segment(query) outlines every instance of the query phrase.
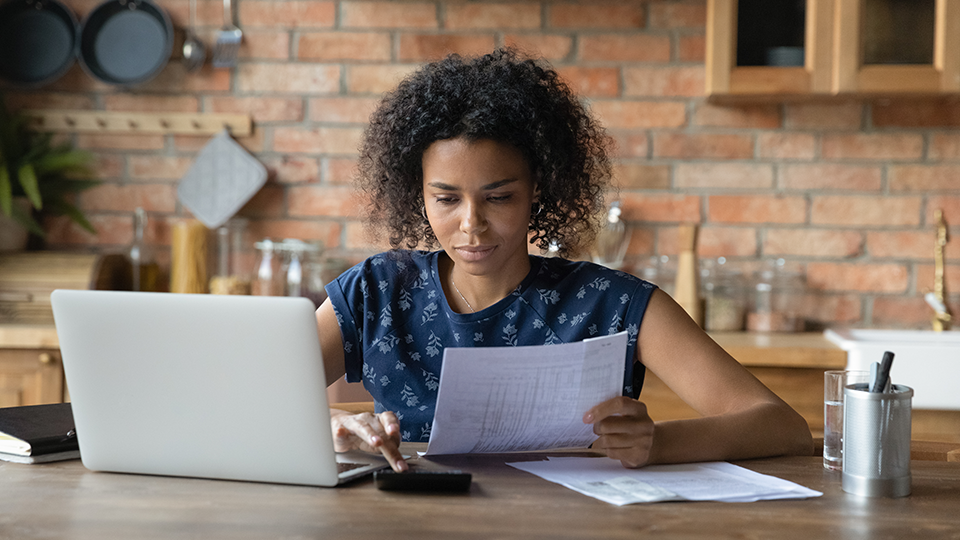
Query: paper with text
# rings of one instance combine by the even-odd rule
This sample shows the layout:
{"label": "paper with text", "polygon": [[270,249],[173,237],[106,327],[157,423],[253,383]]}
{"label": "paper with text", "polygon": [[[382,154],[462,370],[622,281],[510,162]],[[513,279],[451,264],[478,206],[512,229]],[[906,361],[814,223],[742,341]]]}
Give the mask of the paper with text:
{"label": "paper with text", "polygon": [[617,461],[607,458],[551,457],[547,460],[512,463],[508,465],[606,502],[617,505],[677,500],[697,501],[746,502],[766,500],[818,497],[821,493],[779,478],[762,474],[727,462],[716,462],[650,466],[638,469],[626,469]]}
{"label": "paper with text", "polygon": [[589,446],[596,438],[591,425],[582,423],[582,415],[594,405],[622,394],[627,338],[626,332],[567,344],[536,346],[481,348],[445,348],[435,415],[426,454],[491,453]]}

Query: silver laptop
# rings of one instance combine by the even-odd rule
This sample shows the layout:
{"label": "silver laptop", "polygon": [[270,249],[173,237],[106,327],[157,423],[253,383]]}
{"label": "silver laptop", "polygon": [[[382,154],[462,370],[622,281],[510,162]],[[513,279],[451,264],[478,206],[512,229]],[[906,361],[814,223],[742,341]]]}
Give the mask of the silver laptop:
{"label": "silver laptop", "polygon": [[230,296],[102,291],[55,290],[51,299],[83,464],[91,470],[324,486],[333,486],[388,465],[384,459],[363,453],[338,454],[334,452],[324,374],[313,303],[306,298]]}

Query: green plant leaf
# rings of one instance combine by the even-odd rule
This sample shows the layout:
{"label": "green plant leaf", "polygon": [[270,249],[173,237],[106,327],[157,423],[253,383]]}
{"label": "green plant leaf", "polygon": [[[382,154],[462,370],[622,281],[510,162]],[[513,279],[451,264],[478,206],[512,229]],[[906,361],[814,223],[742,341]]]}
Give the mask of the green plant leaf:
{"label": "green plant leaf", "polygon": [[33,206],[36,210],[41,210],[43,205],[39,189],[38,180],[35,169],[31,164],[28,163],[21,166],[18,171],[19,182],[24,191],[24,193]]}
{"label": "green plant leaf", "polygon": [[44,176],[45,174],[67,172],[89,172],[88,166],[93,157],[87,152],[78,150],[70,150],[66,148],[59,148],[54,151],[45,155],[40,156],[34,161],[33,165],[38,176]]}
{"label": "green plant leaf", "polygon": [[52,209],[54,213],[65,215],[90,233],[97,234],[96,230],[92,225],[85,217],[81,211],[73,205],[63,200],[59,200],[54,204]]}
{"label": "green plant leaf", "polygon": [[39,223],[34,219],[29,210],[25,210],[19,205],[13,205],[12,210],[12,218],[23,225],[32,233],[41,237],[45,237],[45,233]]}
{"label": "green plant leaf", "polygon": [[12,198],[12,189],[9,172],[5,164],[0,163],[0,208],[6,216],[11,216]]}

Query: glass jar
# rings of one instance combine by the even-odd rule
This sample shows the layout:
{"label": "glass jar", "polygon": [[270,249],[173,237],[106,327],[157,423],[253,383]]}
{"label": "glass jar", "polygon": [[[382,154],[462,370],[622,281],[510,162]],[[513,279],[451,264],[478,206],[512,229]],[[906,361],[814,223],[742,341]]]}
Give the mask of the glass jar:
{"label": "glass jar", "polygon": [[245,252],[247,220],[240,218],[233,218],[216,230],[216,259],[214,275],[210,280],[209,289],[211,294],[251,295],[251,283],[248,260],[249,255]]}
{"label": "glass jar", "polygon": [[617,270],[622,268],[629,243],[631,232],[620,218],[622,211],[619,202],[613,202],[609,208],[605,222],[598,232],[592,252],[593,262]]}
{"label": "glass jar", "polygon": [[803,275],[798,269],[787,268],[785,259],[767,260],[763,267],[755,273],[747,321],[747,330],[758,332],[797,332],[803,330],[803,320],[800,314],[799,301],[805,286]]}
{"label": "glass jar", "polygon": [[740,331],[744,329],[746,302],[742,272],[736,268],[723,256],[716,259],[702,259],[700,263],[701,279],[700,278],[701,293],[704,303],[704,329],[708,331]]}
{"label": "glass jar", "polygon": [[252,282],[252,294],[262,296],[276,296],[280,295],[281,289],[279,277],[279,269],[280,263],[276,248],[277,244],[268,238],[254,244],[258,252],[258,256],[256,266],[256,274]]}
{"label": "glass jar", "polygon": [[676,275],[676,258],[671,259],[668,255],[660,255],[658,256],[651,256],[647,259],[646,263],[641,266],[639,273],[641,278],[656,285],[673,298]]}
{"label": "glass jar", "polygon": [[155,259],[153,251],[144,241],[144,235],[147,225],[147,215],[143,208],[137,207],[134,213],[134,239],[127,251],[127,260],[129,264],[131,277],[130,290],[135,291],[158,292],[163,288],[160,282],[160,268]]}

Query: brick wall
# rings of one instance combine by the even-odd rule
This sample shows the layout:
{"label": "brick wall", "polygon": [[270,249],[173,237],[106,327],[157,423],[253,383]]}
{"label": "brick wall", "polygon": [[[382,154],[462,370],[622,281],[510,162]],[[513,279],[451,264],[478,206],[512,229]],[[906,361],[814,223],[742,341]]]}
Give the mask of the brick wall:
{"label": "brick wall", "polygon": [[[960,102],[946,99],[854,99],[720,105],[703,99],[705,0],[591,1],[413,1],[239,0],[236,4],[244,40],[238,69],[186,73],[176,58],[151,82],[130,92],[98,83],[77,67],[56,83],[32,92],[8,92],[12,106],[137,111],[250,112],[255,123],[254,134],[239,141],[271,169],[270,181],[240,213],[251,219],[254,236],[314,238],[355,260],[377,248],[365,240],[351,196],[351,173],[364,122],[380,95],[420,63],[451,52],[480,53],[502,45],[517,45],[546,57],[584,98],[617,140],[616,173],[627,220],[635,229],[629,255],[635,264],[654,254],[675,254],[678,223],[701,223],[699,255],[747,262],[779,256],[806,268],[810,289],[803,302],[805,316],[814,323],[914,327],[926,326],[930,313],[920,296],[933,286],[933,211],[939,207],[960,232]],[[102,186],[81,196],[80,204],[100,232],[92,236],[62,220],[49,223],[51,248],[114,250],[131,241],[133,208],[143,206],[151,218],[147,239],[159,248],[161,261],[169,261],[170,226],[189,215],[176,201],[176,184],[206,140],[198,137],[72,134],[77,144],[96,153]],[[222,18],[219,0],[198,0],[200,33],[210,47]],[[960,292],[960,242],[948,245],[948,286]],[[159,0],[180,28],[188,21],[189,0]],[[67,0],[82,17],[99,0]],[[953,295],[953,313],[960,313],[960,297]]]}

